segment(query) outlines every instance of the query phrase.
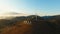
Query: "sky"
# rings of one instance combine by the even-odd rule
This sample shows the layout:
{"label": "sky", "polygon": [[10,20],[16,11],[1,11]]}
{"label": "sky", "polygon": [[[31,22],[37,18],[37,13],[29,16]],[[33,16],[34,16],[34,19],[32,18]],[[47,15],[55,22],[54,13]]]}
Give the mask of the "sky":
{"label": "sky", "polygon": [[1,14],[9,12],[13,12],[22,13],[31,14],[35,14],[43,16],[48,15],[60,15],[60,0],[0,0],[0,14]]}

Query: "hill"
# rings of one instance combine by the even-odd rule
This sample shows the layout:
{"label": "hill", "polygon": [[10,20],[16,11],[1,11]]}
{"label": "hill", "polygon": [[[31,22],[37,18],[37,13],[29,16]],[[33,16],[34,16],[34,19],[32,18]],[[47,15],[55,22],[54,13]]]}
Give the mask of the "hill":
{"label": "hill", "polygon": [[[41,17],[36,15],[31,15],[29,16],[21,16],[10,19],[11,20],[5,19],[0,19],[0,34],[60,34],[60,15],[50,16],[45,17]],[[48,17],[48,18],[47,19],[47,17]]]}

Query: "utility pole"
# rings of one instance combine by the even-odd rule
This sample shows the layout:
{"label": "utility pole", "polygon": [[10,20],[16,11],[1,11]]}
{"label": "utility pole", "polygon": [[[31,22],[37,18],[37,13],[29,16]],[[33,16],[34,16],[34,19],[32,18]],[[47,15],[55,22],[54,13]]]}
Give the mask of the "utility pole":
{"label": "utility pole", "polygon": [[35,12],[36,22],[37,20],[37,12],[38,12],[36,8]]}
{"label": "utility pole", "polygon": [[37,13],[35,13],[36,20],[37,22]]}

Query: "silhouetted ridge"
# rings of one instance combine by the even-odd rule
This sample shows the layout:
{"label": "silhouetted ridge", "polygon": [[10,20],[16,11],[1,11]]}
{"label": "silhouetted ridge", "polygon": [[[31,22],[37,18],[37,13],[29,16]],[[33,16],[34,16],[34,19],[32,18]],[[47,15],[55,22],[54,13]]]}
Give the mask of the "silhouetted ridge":
{"label": "silhouetted ridge", "polygon": [[31,15],[29,16],[22,16],[16,17],[12,19],[8,20],[9,19],[1,19],[0,22],[0,34],[60,34],[60,15],[56,16],[58,15],[54,16],[47,16],[41,17],[37,15]]}

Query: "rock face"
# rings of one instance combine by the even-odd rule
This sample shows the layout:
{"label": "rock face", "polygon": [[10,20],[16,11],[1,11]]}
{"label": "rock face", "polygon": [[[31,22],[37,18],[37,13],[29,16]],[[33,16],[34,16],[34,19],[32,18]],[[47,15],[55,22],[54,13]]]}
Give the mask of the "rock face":
{"label": "rock face", "polygon": [[[43,17],[37,16],[36,15],[31,15],[26,17],[17,17],[10,20],[7,20],[5,19],[5,20],[0,20],[0,34],[60,34],[60,21],[57,19],[57,17],[53,17],[53,19],[51,18],[45,20]],[[37,18],[37,19],[36,19]],[[56,18],[56,19],[55,19]]]}

